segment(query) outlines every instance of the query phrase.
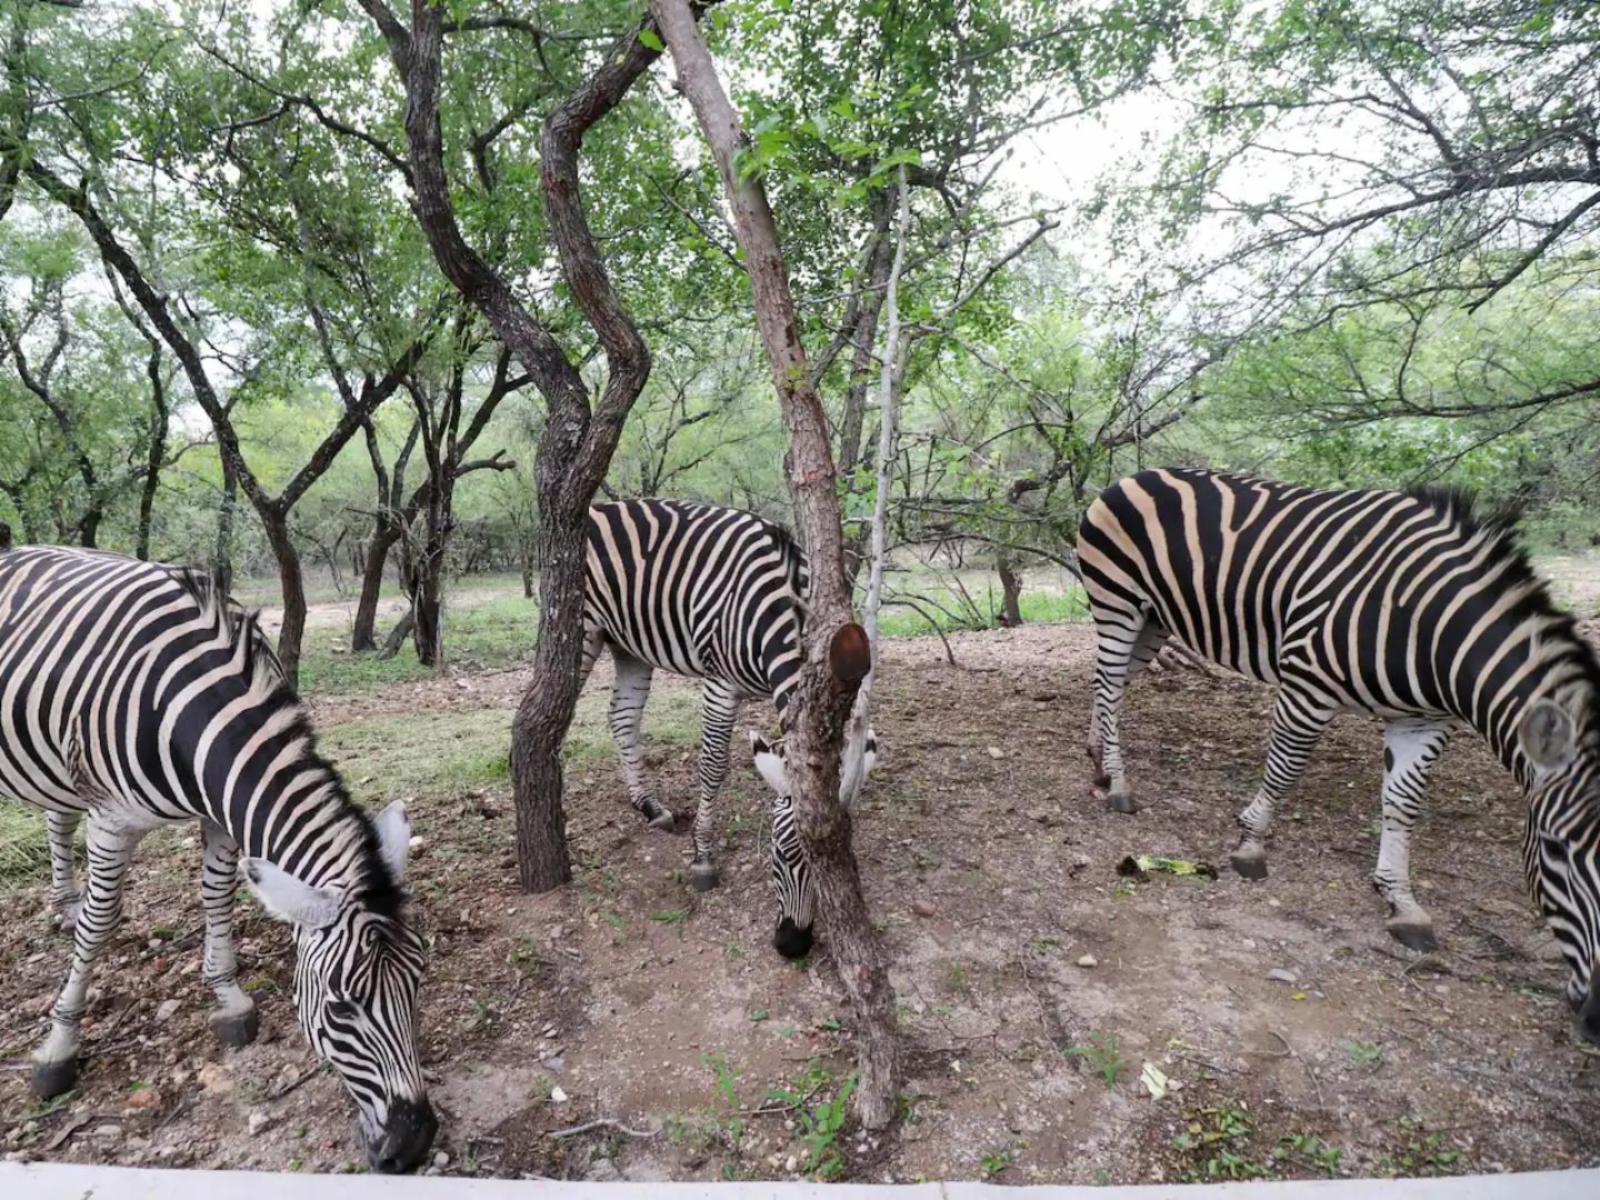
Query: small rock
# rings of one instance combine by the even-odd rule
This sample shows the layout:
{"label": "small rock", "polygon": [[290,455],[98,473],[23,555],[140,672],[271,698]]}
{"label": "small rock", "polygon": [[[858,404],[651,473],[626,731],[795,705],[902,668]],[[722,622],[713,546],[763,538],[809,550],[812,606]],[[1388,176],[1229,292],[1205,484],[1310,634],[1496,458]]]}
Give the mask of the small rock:
{"label": "small rock", "polygon": [[798,1160],[796,1155],[790,1155],[786,1160],[784,1164],[784,1168],[787,1172],[792,1173],[796,1171],[798,1166]]}
{"label": "small rock", "polygon": [[408,847],[410,852],[414,853],[422,850],[425,844],[424,838],[419,835],[413,835],[409,840]]}
{"label": "small rock", "polygon": [[990,758],[996,760],[1004,759],[1004,752],[999,748],[992,745],[987,748],[987,753]]}
{"label": "small rock", "polygon": [[154,1087],[140,1087],[129,1094],[127,1102],[130,1109],[141,1110],[148,1110],[160,1108],[161,1103],[161,1095]]}
{"label": "small rock", "polygon": [[1076,960],[1076,965],[1083,968],[1093,968],[1098,965],[1098,961],[1094,955],[1090,954],[1084,954]]}
{"label": "small rock", "polygon": [[270,1126],[272,1120],[266,1113],[259,1111],[252,1111],[249,1115],[247,1123],[248,1131],[251,1136],[256,1136]]}
{"label": "small rock", "polygon": [[559,1074],[563,1072],[565,1067],[564,1058],[558,1055],[545,1058],[541,1064],[543,1068],[553,1074]]}
{"label": "small rock", "polygon": [[443,1151],[438,1151],[433,1158],[433,1165],[437,1168],[443,1169],[448,1166],[450,1162],[450,1158],[449,1154]]}
{"label": "small rock", "polygon": [[1281,907],[1281,901],[1275,897],[1268,898],[1268,907],[1277,908]]}
{"label": "small rock", "polygon": [[181,1006],[181,1002],[176,999],[169,999],[162,1002],[156,1009],[155,1018],[158,1022],[165,1022],[169,1020],[177,1013]]}
{"label": "small rock", "polygon": [[123,1134],[123,1126],[108,1123],[97,1126],[93,1131],[94,1138],[110,1141],[121,1138]]}
{"label": "small rock", "polygon": [[1298,981],[1295,973],[1283,968],[1275,968],[1268,971],[1265,976],[1268,980],[1292,984]]}
{"label": "small rock", "polygon": [[207,1063],[198,1070],[197,1079],[204,1090],[225,1096],[233,1090],[234,1083],[229,1073],[221,1065],[214,1063]]}
{"label": "small rock", "polygon": [[555,1103],[564,1103],[568,1100],[568,1096],[562,1088],[556,1086],[551,1089],[550,1096],[551,1101]]}
{"label": "small rock", "polygon": [[918,898],[912,902],[911,907],[913,912],[917,915],[923,917],[932,917],[936,910],[934,905],[929,901],[922,898]]}

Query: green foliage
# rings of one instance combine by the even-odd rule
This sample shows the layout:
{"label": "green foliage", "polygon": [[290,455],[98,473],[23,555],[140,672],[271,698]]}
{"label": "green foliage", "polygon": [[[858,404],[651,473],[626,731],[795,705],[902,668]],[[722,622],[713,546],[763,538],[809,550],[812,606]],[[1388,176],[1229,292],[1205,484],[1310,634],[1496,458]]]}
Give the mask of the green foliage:
{"label": "green foliage", "polygon": [[815,1178],[830,1179],[841,1173],[845,1165],[837,1143],[848,1117],[849,1100],[858,1083],[858,1076],[852,1073],[819,1104],[812,1104],[810,1098],[818,1092],[827,1092],[833,1085],[832,1077],[813,1068],[792,1089],[772,1089],[767,1097],[792,1105],[800,1139],[806,1150],[805,1171]]}
{"label": "green foliage", "polygon": [[1095,1072],[1100,1075],[1107,1089],[1114,1088],[1121,1072],[1129,1064],[1120,1057],[1119,1040],[1116,1035],[1097,1032],[1090,1032],[1085,1043],[1072,1045],[1063,1052],[1068,1055],[1084,1059]]}

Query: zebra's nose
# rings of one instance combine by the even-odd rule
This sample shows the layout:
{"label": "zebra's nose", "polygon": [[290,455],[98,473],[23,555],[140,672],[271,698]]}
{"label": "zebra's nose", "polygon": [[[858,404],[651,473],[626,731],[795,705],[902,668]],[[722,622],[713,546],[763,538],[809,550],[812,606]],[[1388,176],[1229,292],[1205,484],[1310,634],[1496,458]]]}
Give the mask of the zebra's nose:
{"label": "zebra's nose", "polygon": [[785,916],[778,922],[773,939],[773,945],[782,956],[791,959],[802,958],[810,952],[813,944],[813,931],[809,926],[804,928],[799,927],[792,918]]}
{"label": "zebra's nose", "polygon": [[419,1103],[399,1099],[390,1107],[388,1120],[380,1136],[368,1145],[369,1166],[379,1174],[396,1174],[413,1170],[422,1163],[431,1147],[438,1125],[430,1103],[424,1099]]}
{"label": "zebra's nose", "polygon": [[1587,997],[1579,1012],[1578,1020],[1579,1034],[1583,1039],[1591,1044],[1600,1045],[1600,971],[1592,975]]}

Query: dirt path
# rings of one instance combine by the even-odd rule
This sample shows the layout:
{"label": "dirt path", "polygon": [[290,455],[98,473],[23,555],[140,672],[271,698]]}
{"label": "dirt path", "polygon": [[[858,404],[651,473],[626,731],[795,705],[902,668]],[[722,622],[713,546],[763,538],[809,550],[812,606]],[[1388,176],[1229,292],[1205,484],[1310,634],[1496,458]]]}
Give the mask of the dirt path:
{"label": "dirt path", "polygon": [[[1152,807],[1126,818],[1087,802],[1083,742],[1092,648],[1087,628],[1058,625],[951,638],[957,669],[934,638],[892,644],[881,683],[884,764],[863,800],[857,849],[893,967],[906,1047],[905,1123],[892,1136],[814,1133],[848,1179],[993,1178],[1009,1182],[1079,1182],[1540,1168],[1600,1164],[1600,1065],[1573,1045],[1552,946],[1523,895],[1517,856],[1523,815],[1511,781],[1471,738],[1461,737],[1441,763],[1415,847],[1415,874],[1446,947],[1425,959],[1388,940],[1370,886],[1382,740],[1374,723],[1344,717],[1329,733],[1279,831],[1267,881],[1119,877],[1121,858],[1144,851],[1222,863],[1237,810],[1259,778],[1270,697],[1263,687],[1186,672],[1143,680],[1132,690],[1125,734],[1134,785]],[[567,799],[578,874],[572,887],[542,898],[517,893],[506,790],[416,797],[415,908],[433,943],[422,1034],[450,1172],[639,1179],[779,1178],[806,1165],[805,1125],[764,1097],[781,1086],[823,1103],[851,1069],[851,1028],[825,946],[799,967],[772,954],[760,783],[741,763],[723,804],[724,887],[701,899],[682,885],[687,839],[645,832],[625,806],[614,761],[572,770]],[[334,1169],[361,1161],[350,1106],[331,1077],[313,1074],[288,1001],[292,964],[285,933],[255,914],[243,920],[242,967],[262,1005],[266,1037],[244,1052],[226,1052],[207,1037],[196,940],[198,848],[175,837],[145,851],[125,923],[91,1001],[84,1088],[56,1112],[33,1115],[21,1069],[64,968],[66,946],[46,928],[44,885],[0,903],[0,956],[13,967],[0,984],[0,1127],[11,1154],[204,1166]],[[523,675],[508,671],[407,685],[318,708],[320,724],[393,713],[454,709],[497,714],[514,703]],[[693,758],[673,750],[651,756],[671,802],[687,809]],[[544,1136],[597,1115],[622,1119],[657,1136]],[[1138,1081],[1146,1063],[1180,1086],[1157,1101]],[[182,1006],[163,1023],[153,1013],[170,996]]]}

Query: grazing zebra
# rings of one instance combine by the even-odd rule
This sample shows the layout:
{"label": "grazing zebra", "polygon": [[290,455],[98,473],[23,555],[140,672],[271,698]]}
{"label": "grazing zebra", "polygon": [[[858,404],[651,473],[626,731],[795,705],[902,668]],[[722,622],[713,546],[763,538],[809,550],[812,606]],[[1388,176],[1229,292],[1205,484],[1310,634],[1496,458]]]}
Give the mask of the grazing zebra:
{"label": "grazing zebra", "polygon": [[1409,877],[1409,833],[1419,814],[1427,776],[1455,722],[1473,727],[1527,792],[1530,807],[1522,851],[1527,882],[1570,966],[1567,994],[1588,1040],[1600,1039],[1600,659],[1551,600],[1517,541],[1511,516],[1478,514],[1469,495],[1458,491],[1322,491],[1202,470],[1143,471],[1110,487],[1080,522],[1079,556],[1099,640],[1089,751],[1111,808],[1133,810],[1119,743],[1118,712],[1127,683],[1171,635],[1198,655],[1278,687],[1264,782],[1239,819],[1241,835],[1230,860],[1239,874],[1256,879],[1266,874],[1265,846],[1275,809],[1298,779],[1321,732],[1340,709],[1371,713],[1386,721],[1380,845],[1374,884],[1389,907],[1388,932],[1413,949],[1435,947],[1432,920],[1414,898]]}
{"label": "grazing zebra", "polygon": [[[232,907],[242,850],[245,877],[268,912],[293,926],[296,940],[295,999],[300,1024],[316,1052],[339,1073],[357,1106],[369,1161],[379,1172],[409,1170],[427,1154],[437,1127],[419,1067],[415,1035],[417,995],[424,964],[423,943],[405,921],[403,883],[410,829],[400,803],[371,820],[351,802],[336,771],[315,750],[308,722],[257,625],[196,574],[97,551],[34,546],[0,552],[0,792],[47,810],[52,854],[52,901],[75,940],[71,970],[53,1008],[49,1037],[34,1056],[33,1087],[39,1097],[57,1096],[75,1085],[82,1014],[95,960],[118,924],[132,851],[150,829],[176,821],[199,820],[203,843],[204,981],[217,998],[212,1029],[228,1045],[245,1045],[258,1031],[254,1003],[238,984],[232,940]],[[81,903],[73,877],[72,829],[86,813],[88,872]]]}
{"label": "grazing zebra", "polygon": [[[748,512],[671,500],[650,499],[593,505],[587,531],[585,633],[581,678],[586,680],[601,650],[609,646],[616,671],[609,716],[632,806],[656,829],[671,829],[675,816],[660,803],[645,766],[640,727],[655,668],[704,680],[698,804],[692,830],[691,886],[702,891],[717,886],[714,804],[728,771],[730,740],[742,699],[770,696],[782,719],[800,669],[802,621],[809,579],[803,553],[786,530]],[[810,903],[796,839],[785,849],[775,831],[771,861],[781,907],[773,945],[787,957],[802,957],[812,946]]]}

